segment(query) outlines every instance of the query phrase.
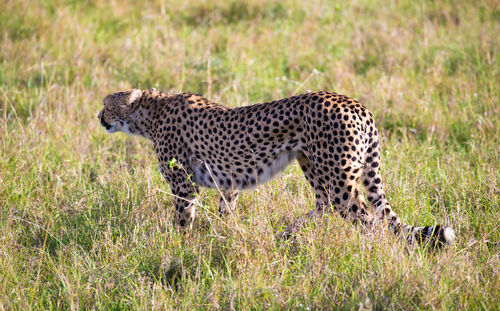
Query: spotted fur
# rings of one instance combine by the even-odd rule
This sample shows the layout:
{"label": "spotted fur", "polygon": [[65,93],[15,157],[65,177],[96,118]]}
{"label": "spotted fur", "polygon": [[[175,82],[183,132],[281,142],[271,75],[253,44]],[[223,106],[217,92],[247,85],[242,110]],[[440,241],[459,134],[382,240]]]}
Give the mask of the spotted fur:
{"label": "spotted fur", "polygon": [[[195,213],[195,202],[198,186],[218,188],[224,191],[224,197],[221,201],[220,212],[225,213],[235,201],[240,190],[247,189],[267,181],[287,166],[292,160],[297,159],[306,178],[313,188],[317,207],[287,227],[280,235],[286,237],[295,232],[308,220],[334,210],[346,218],[366,226],[372,226],[376,223],[387,223],[390,230],[412,242],[440,245],[449,244],[454,240],[454,230],[445,226],[414,227],[403,223],[391,208],[385,196],[380,170],[380,147],[377,129],[372,114],[360,103],[345,96],[329,92],[308,93],[275,101],[238,108],[231,108],[211,102],[201,96],[189,93],[173,95],[153,90],[142,90],[134,89],[109,95],[104,100],[104,108],[97,117],[109,133],[119,131],[142,136],[153,141],[162,174],[170,186],[175,198],[176,223],[182,227],[192,225]],[[365,202],[362,193],[362,184],[366,191],[370,207]],[[176,159],[176,165],[168,165],[172,159]]]}

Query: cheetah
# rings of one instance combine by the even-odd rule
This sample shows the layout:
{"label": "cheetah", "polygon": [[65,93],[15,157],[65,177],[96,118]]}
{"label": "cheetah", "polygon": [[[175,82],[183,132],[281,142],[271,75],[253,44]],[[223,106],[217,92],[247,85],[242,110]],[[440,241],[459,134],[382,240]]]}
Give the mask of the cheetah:
{"label": "cheetah", "polygon": [[[431,244],[438,247],[451,244],[455,236],[453,229],[443,225],[416,227],[403,223],[390,206],[384,192],[380,168],[380,147],[377,129],[372,114],[359,102],[346,96],[331,92],[313,92],[264,103],[235,108],[230,108],[210,101],[193,93],[171,94],[155,90],[133,89],[109,94],[103,101],[104,107],[97,116],[108,133],[123,132],[144,137],[152,141],[158,158],[160,171],[170,187],[174,198],[175,212],[175,223],[182,228],[191,227],[195,216],[196,194],[200,186],[219,189],[224,192],[218,210],[223,215],[234,205],[240,191],[266,182],[286,167],[291,161],[296,160],[315,193],[315,208],[289,225],[279,236],[286,239],[298,231],[307,221],[336,210],[345,219],[368,227],[384,223],[390,231],[406,240],[411,244]],[[363,185],[370,206],[365,201],[362,191]]]}

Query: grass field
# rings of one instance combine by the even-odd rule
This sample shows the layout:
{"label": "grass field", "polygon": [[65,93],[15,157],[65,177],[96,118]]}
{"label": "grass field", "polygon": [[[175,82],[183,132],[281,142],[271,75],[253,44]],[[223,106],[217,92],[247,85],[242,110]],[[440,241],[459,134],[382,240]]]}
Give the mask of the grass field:
{"label": "grass field", "polygon": [[[500,7],[497,1],[414,1],[410,0],[300,1],[257,0],[235,1],[87,1],[67,0],[28,1],[2,0],[0,10],[0,309],[187,309],[298,309],[383,309],[410,310],[431,309],[500,310],[500,117]],[[172,226],[173,210],[171,192],[159,173],[151,143],[137,137],[106,134],[96,118],[106,94],[131,87],[156,88],[171,92],[192,91],[233,107],[280,98],[312,90],[330,90],[357,98],[375,114],[382,140],[382,171],[390,204],[405,222],[416,225],[447,224],[457,230],[456,244],[438,253],[408,247],[387,233],[363,234],[360,229],[332,214],[309,226],[290,242],[275,239],[274,234],[314,205],[313,194],[296,163],[271,182],[243,194],[238,203],[238,210],[224,220],[217,216],[218,194],[212,190],[201,191],[202,204],[193,231],[181,234]]]}

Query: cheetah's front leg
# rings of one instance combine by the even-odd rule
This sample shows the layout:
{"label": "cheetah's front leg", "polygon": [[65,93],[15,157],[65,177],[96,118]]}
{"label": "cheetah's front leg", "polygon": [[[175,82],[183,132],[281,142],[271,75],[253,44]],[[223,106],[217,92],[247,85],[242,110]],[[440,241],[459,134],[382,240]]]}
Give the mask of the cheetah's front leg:
{"label": "cheetah's front leg", "polygon": [[197,195],[198,193],[198,186],[192,182],[190,176],[183,168],[182,163],[179,163],[171,167],[166,163],[160,163],[160,170],[170,187],[174,198],[175,212],[174,223],[182,229],[187,228],[191,229],[195,216],[195,211],[196,207],[199,203]]}
{"label": "cheetah's front leg", "polygon": [[187,228],[192,229],[192,225],[194,221],[195,217],[196,205],[199,204],[197,196],[192,196],[189,198],[177,197],[174,199],[175,209],[175,224],[179,226],[182,229]]}

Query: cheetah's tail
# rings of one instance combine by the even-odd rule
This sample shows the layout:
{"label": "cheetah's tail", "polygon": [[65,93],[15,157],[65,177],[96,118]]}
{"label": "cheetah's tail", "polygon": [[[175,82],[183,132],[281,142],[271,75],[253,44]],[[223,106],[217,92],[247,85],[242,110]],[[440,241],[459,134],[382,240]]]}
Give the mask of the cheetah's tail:
{"label": "cheetah's tail", "polygon": [[411,244],[415,244],[426,245],[433,247],[440,247],[452,244],[455,238],[455,231],[450,227],[441,225],[420,227],[414,227],[407,225],[402,225],[406,227],[402,230],[403,235]]}
{"label": "cheetah's tail", "polygon": [[368,198],[369,203],[375,212],[375,222],[380,221],[387,222],[391,231],[396,234],[406,239],[409,243],[414,244],[428,245],[432,247],[439,247],[452,244],[455,237],[455,233],[453,229],[447,226],[441,225],[419,227],[413,226],[403,223],[390,206],[385,195],[380,168],[380,147],[377,130],[373,121],[373,117],[370,113],[367,122],[369,124],[365,129],[366,134],[364,143],[367,147],[364,157],[364,164],[362,176],[362,182],[365,188]]}

